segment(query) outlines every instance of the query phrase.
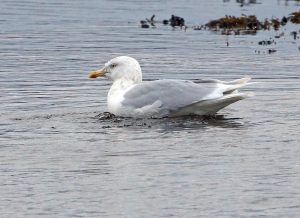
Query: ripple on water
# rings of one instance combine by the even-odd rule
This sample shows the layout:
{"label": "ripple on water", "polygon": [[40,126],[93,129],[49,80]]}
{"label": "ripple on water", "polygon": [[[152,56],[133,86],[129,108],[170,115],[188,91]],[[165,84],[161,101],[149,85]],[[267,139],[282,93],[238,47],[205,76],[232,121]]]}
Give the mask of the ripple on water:
{"label": "ripple on water", "polygon": [[[275,15],[281,17],[299,9],[298,1],[283,1],[266,0],[242,7],[234,1],[202,1],[194,0],[167,1],[134,1],[40,1],[2,0],[0,10],[0,176],[1,194],[0,205],[2,217],[34,217],[38,216],[61,217],[166,217],[170,216],[181,217],[298,217],[300,208],[299,143],[299,51],[300,41],[289,35],[289,31],[299,31],[299,26],[286,25],[285,35],[269,46],[259,46],[258,42],[276,36],[281,32],[261,31],[254,35],[234,35],[226,36],[207,31],[195,31],[188,27],[186,32],[166,26],[146,29],[139,28],[138,21],[156,14],[156,20],[167,19],[173,14],[183,17],[190,26],[197,25],[228,15],[255,14],[260,20]],[[215,118],[189,117],[154,119],[131,119],[106,115],[106,97],[111,82],[104,80],[90,81],[87,77],[88,71],[100,68],[108,59],[125,54],[135,57],[142,65],[144,80],[169,78],[176,79],[208,79],[233,80],[249,74],[255,83],[243,90],[254,92],[255,96],[234,104],[223,110]],[[277,49],[276,53],[268,54],[268,49]]]}

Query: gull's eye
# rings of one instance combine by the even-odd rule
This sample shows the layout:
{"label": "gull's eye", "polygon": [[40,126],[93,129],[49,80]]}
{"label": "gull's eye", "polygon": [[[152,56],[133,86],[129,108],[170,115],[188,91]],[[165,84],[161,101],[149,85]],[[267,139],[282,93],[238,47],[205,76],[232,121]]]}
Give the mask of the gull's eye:
{"label": "gull's eye", "polygon": [[116,64],[112,64],[111,63],[110,68],[114,68],[118,65]]}

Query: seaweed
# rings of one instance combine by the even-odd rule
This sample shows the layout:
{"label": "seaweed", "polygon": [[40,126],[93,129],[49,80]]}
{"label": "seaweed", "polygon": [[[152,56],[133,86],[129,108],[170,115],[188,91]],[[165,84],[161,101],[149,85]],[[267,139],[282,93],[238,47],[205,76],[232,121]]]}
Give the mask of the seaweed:
{"label": "seaweed", "polygon": [[286,24],[287,22],[287,18],[283,18],[280,22],[279,19],[272,18],[270,22],[267,18],[263,22],[259,21],[255,15],[250,15],[248,16],[244,15],[240,17],[230,16],[226,15],[226,16],[216,20],[213,20],[209,22],[205,25],[208,29],[215,30],[223,29],[224,30],[233,30],[235,34],[240,32],[239,31],[250,31],[265,30],[269,30],[273,27],[276,30],[278,30],[282,24],[282,23]]}
{"label": "seaweed", "polygon": [[[294,24],[300,24],[300,10],[292,13],[288,16],[284,16],[281,18],[274,18],[270,19],[266,18],[260,21],[255,15],[243,15],[239,17],[235,16],[227,15],[218,19],[214,19],[203,25],[197,25],[191,26],[191,29],[196,30],[210,30],[219,32],[224,35],[232,35],[230,34],[238,35],[243,34],[254,35],[260,30],[269,30],[273,29],[276,31],[280,30],[280,28],[290,22]],[[154,20],[155,16],[154,13],[149,20],[148,18],[140,21],[140,26],[143,28],[157,27],[154,25],[157,24],[170,25],[174,30],[177,26],[186,31],[188,27],[185,22],[184,18],[178,16],[172,15],[170,19],[165,19],[160,21]],[[274,37],[277,38],[281,38],[281,34]],[[294,34],[294,38],[298,38],[298,36]]]}
{"label": "seaweed", "polygon": [[300,24],[300,11],[296,12],[291,13],[291,15],[289,17],[290,21],[295,24]]}

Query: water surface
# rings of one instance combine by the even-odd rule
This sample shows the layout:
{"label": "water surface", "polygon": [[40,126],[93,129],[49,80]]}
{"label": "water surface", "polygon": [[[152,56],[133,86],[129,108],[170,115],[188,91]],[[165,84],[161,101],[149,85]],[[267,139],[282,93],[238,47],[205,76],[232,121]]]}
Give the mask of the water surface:
{"label": "water surface", "polygon": [[[47,1],[33,0],[29,1],[5,0],[1,2],[0,17],[0,172],[0,199],[1,217],[212,217],[296,217],[300,214],[299,111],[299,51],[300,41],[292,38],[289,31],[299,31],[299,26],[289,24],[281,31],[262,31],[255,35],[225,36],[208,31],[195,31],[190,28],[184,31],[161,25],[148,29],[139,28],[139,21],[155,14],[157,20],[168,19],[173,14],[184,17],[188,26],[202,24],[225,15],[256,14],[259,19],[283,16],[300,9],[298,1],[274,1],[268,0],[242,7],[235,2],[186,0],[182,1],[133,1]],[[100,119],[98,115],[106,111],[106,95],[111,83],[103,79],[92,81],[87,78],[87,73],[91,70],[100,68],[108,59],[119,55],[130,55],[139,60],[146,80],[166,78],[181,79],[212,78],[230,80],[249,75],[258,83],[245,87],[244,91],[254,92],[256,96],[237,103],[221,111],[217,119],[186,118],[154,120]],[[276,40],[276,44],[267,47],[258,46],[259,41],[268,39],[283,31],[285,36]],[[270,55],[266,51],[272,47],[278,51]]]}

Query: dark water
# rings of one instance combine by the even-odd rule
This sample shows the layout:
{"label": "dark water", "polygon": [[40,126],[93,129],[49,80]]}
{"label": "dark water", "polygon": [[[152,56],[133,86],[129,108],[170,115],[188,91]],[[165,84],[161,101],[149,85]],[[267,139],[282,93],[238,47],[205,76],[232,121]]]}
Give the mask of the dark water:
{"label": "dark water", "polygon": [[[177,1],[117,1],[78,1],[2,0],[0,10],[0,207],[0,217],[206,217],[298,217],[300,213],[300,185],[299,100],[300,39],[294,40],[289,31],[299,31],[300,26],[289,24],[278,32],[262,31],[255,35],[225,36],[208,31],[195,31],[189,28],[186,32],[159,25],[156,29],[139,29],[139,20],[151,17],[154,12],[157,20],[167,19],[173,14],[184,17],[188,26],[197,25],[225,15],[256,14],[260,19],[283,16],[300,9],[299,2],[268,0],[242,7],[237,2],[183,0]],[[172,78],[177,79],[211,78],[230,80],[249,75],[257,83],[243,89],[256,93],[253,97],[237,103],[223,110],[216,119],[187,118],[155,120],[101,119],[97,115],[106,111],[106,95],[110,85],[109,81],[103,80],[92,81],[87,78],[88,71],[101,67],[108,59],[119,55],[131,55],[140,61],[146,79]],[[282,32],[286,34],[270,46],[259,46],[258,41],[269,39]],[[270,48],[278,50],[270,55],[266,52]],[[260,49],[260,55],[254,52]],[[228,39],[229,47],[225,46]]]}

